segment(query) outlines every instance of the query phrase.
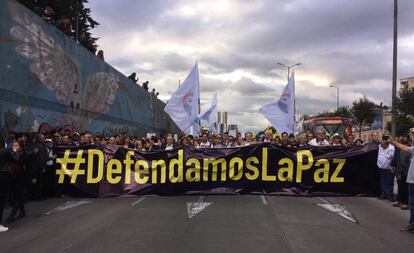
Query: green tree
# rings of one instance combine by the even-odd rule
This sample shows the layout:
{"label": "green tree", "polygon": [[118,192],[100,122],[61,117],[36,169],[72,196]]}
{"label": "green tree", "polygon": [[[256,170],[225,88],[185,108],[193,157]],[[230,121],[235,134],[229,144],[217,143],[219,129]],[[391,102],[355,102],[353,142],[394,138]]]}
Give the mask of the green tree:
{"label": "green tree", "polygon": [[337,110],[333,111],[325,111],[316,115],[314,118],[321,117],[344,117],[351,118],[352,116],[352,114],[350,110],[347,106],[341,106],[343,107],[339,107]]}
{"label": "green tree", "polygon": [[412,89],[402,89],[399,94],[399,96],[397,102],[397,108],[400,113],[412,117],[410,118],[414,119],[414,89],[410,88]]}
{"label": "green tree", "polygon": [[[414,120],[410,117],[406,115],[399,113],[398,113],[396,117],[396,136],[403,136],[408,134],[409,129],[413,127],[414,125]],[[387,126],[387,130],[391,132],[391,124],[392,123],[388,122],[386,128]]]}
{"label": "green tree", "polygon": [[359,127],[359,136],[361,136],[362,127],[364,126],[368,126],[372,124],[374,120],[376,115],[374,110],[377,106],[371,101],[364,97],[365,98],[361,98],[358,100],[354,101],[350,110],[353,116],[353,118],[355,122]]}
{"label": "green tree", "polygon": [[70,21],[71,28],[72,31],[66,34],[72,38],[79,41],[79,43],[93,53],[95,53],[97,48],[96,42],[98,38],[92,36],[90,31],[94,28],[100,24],[91,17],[91,10],[85,7],[84,3],[88,3],[88,0],[46,0],[42,1],[32,0],[19,0],[21,3],[31,10],[40,15],[42,14],[44,9],[49,6],[55,11],[54,20],[58,26],[61,20],[66,19]]}

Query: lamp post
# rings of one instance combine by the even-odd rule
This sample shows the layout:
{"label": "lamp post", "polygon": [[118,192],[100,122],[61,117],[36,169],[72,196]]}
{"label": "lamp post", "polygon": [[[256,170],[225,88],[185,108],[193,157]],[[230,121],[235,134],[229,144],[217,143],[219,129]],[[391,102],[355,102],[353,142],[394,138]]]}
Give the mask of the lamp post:
{"label": "lamp post", "polygon": [[279,62],[276,64],[286,67],[288,70],[288,81],[289,83],[290,73],[290,69],[294,67],[303,64],[301,63],[297,63],[289,66]]}
{"label": "lamp post", "polygon": [[392,80],[392,115],[391,130],[391,134],[394,138],[396,135],[396,115],[397,111],[396,109],[396,105],[397,97],[396,99],[397,79],[397,50],[398,28],[398,0],[394,0],[394,4],[393,35],[393,59]]}
{"label": "lamp post", "polygon": [[336,88],[337,90],[337,112],[339,109],[339,87],[335,86],[331,84],[329,87]]}

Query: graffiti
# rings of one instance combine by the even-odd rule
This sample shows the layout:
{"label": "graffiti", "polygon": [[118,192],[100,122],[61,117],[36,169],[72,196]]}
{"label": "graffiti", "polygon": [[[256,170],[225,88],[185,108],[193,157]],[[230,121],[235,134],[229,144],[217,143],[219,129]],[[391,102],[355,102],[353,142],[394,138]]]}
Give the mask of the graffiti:
{"label": "graffiti", "polygon": [[152,129],[160,129],[164,131],[176,131],[176,126],[166,129],[165,120],[157,120],[165,118],[164,105],[161,101],[155,99],[158,105],[155,110],[152,105],[153,101],[149,93],[71,39],[14,0],[0,1],[0,18],[1,22],[0,31],[2,42],[7,39],[6,43],[0,43],[0,66],[7,66],[0,69],[0,84],[1,90],[0,105],[0,128],[12,131],[24,131],[69,126],[77,131],[105,132],[118,133],[122,132],[139,133],[145,133],[147,128]]}

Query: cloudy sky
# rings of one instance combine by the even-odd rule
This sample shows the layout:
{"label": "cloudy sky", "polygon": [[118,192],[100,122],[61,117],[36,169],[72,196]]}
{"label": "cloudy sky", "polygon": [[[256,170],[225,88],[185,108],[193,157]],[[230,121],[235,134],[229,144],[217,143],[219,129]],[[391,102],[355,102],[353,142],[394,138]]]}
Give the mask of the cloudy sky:
{"label": "cloudy sky", "polygon": [[[258,110],[264,103],[279,95],[286,84],[287,70],[276,63],[281,62],[287,64],[303,63],[295,69],[297,110],[302,113],[313,113],[336,108],[336,89],[328,87],[332,83],[340,88],[340,105],[349,105],[355,100],[365,95],[374,102],[391,103],[392,64],[393,0],[218,0],[214,1],[202,0],[118,0],[90,0],[92,15],[101,25],[93,31],[94,36],[100,37],[98,44],[105,53],[105,60],[126,75],[136,71],[141,81],[150,80],[150,89],[155,88],[160,92],[161,99],[166,101],[178,86],[179,80],[183,81],[197,60],[199,64],[202,105],[206,108],[214,93],[218,92],[219,111],[229,111],[229,121],[247,127],[264,128],[268,123]],[[399,0],[398,78],[414,76],[414,0]]]}

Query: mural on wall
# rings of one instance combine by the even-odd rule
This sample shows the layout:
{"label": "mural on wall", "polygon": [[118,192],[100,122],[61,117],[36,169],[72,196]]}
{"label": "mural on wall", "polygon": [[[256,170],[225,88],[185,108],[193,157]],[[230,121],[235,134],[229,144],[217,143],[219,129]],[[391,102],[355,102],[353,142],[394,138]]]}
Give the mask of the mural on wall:
{"label": "mural on wall", "polygon": [[20,132],[45,130],[57,127],[70,127],[79,131],[105,132],[113,134],[122,131],[137,135],[150,131],[163,132],[177,132],[176,124],[170,124],[168,116],[163,112],[164,104],[149,93],[65,35],[53,26],[46,23],[40,17],[13,0],[0,1],[0,68],[0,126],[3,130]]}
{"label": "mural on wall", "polygon": [[[109,72],[98,72],[87,76],[85,81],[82,79],[78,62],[74,59],[50,36],[40,26],[33,22],[25,9],[13,1],[8,1],[9,8],[12,19],[18,24],[10,29],[10,33],[13,38],[21,42],[15,49],[18,54],[32,61],[29,68],[31,73],[35,74],[39,78],[40,82],[55,94],[56,98],[72,108],[76,118],[76,109],[82,109],[100,114],[101,113],[106,113],[109,107],[114,101],[118,87],[118,78],[113,74]],[[88,115],[82,118],[77,118],[80,129],[87,127],[94,116],[92,115]],[[84,93],[83,85],[84,81],[86,82],[86,92]],[[73,115],[67,115],[71,118]]]}

